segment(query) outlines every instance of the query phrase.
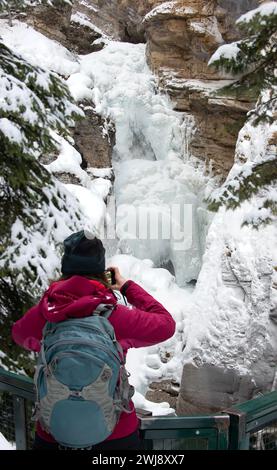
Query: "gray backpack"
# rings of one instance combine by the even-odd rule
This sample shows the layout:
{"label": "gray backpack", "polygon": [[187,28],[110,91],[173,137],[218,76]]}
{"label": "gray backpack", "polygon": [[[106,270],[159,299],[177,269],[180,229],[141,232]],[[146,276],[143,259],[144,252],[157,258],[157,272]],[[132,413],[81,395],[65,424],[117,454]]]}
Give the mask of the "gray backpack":
{"label": "gray backpack", "polygon": [[116,339],[114,330],[108,318],[113,308],[111,305],[100,304],[90,317],[71,319],[57,323],[47,323],[44,329],[42,345],[34,378],[37,392],[36,416],[44,429],[48,432],[63,446],[73,448],[81,448],[90,447],[107,439],[112,433],[122,411],[130,413],[129,404],[130,399],[134,393],[133,387],[129,385],[122,348]]}

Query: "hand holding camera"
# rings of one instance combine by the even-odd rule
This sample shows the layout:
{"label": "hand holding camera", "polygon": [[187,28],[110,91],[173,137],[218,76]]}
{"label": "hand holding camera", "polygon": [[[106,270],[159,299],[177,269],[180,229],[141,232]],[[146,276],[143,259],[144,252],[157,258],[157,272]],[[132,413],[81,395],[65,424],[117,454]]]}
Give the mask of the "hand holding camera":
{"label": "hand holding camera", "polygon": [[120,273],[119,268],[114,266],[111,266],[107,268],[107,271],[111,273],[110,280],[111,278],[111,289],[116,290],[120,290],[120,289],[126,281],[126,280]]}

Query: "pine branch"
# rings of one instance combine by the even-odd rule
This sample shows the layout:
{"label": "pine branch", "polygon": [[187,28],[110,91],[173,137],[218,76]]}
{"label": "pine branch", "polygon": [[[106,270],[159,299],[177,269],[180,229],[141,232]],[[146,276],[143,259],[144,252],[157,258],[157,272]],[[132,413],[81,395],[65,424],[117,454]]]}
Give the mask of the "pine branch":
{"label": "pine branch", "polygon": [[245,176],[245,171],[243,170],[233,179],[225,183],[221,189],[219,195],[214,199],[210,200],[208,208],[212,211],[217,211],[222,205],[232,209],[238,208],[243,202],[250,199],[254,195],[259,193],[262,188],[262,190],[276,183],[277,179],[277,158],[275,158],[252,166],[251,170],[247,166],[247,176]]}

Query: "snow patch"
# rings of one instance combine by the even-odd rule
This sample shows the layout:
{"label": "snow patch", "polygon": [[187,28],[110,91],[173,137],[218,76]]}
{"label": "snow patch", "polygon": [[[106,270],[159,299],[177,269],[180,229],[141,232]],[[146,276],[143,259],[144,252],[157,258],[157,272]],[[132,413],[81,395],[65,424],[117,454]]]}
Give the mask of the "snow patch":
{"label": "snow patch", "polygon": [[67,77],[79,70],[78,58],[75,56],[59,43],[48,38],[24,23],[14,20],[12,28],[9,26],[7,20],[0,20],[0,35],[4,44],[19,54],[34,66],[39,66],[46,69]]}
{"label": "snow patch", "polygon": [[211,65],[215,62],[223,58],[229,60],[233,59],[235,60],[237,56],[240,51],[240,49],[237,45],[241,42],[239,41],[229,44],[225,44],[219,47],[216,51],[211,57],[207,65]]}
{"label": "snow patch", "polygon": [[171,15],[193,15],[197,13],[197,11],[195,8],[187,6],[182,6],[178,5],[178,2],[174,1],[169,1],[161,4],[152,9],[144,18],[144,22],[154,19],[155,19],[156,16],[173,14]]}
{"label": "snow patch", "polygon": [[67,84],[73,97],[76,101],[88,100],[89,101],[93,100],[93,84],[92,80],[88,76],[78,72],[70,76],[67,80]]}
{"label": "snow patch", "polygon": [[113,168],[97,168],[89,167],[88,169],[89,173],[96,177],[107,178],[112,178],[113,176]]}
{"label": "snow patch", "polygon": [[104,222],[106,211],[106,206],[101,196],[97,192],[75,184],[64,184],[65,188],[78,200],[80,207],[85,217],[84,221],[83,219],[84,228],[97,236],[101,233]]}
{"label": "snow patch", "polygon": [[94,11],[94,12],[98,12],[99,10],[99,8],[94,5],[93,5],[89,2],[85,0],[81,0],[80,3],[80,5],[84,5],[87,8]]}
{"label": "snow patch", "polygon": [[71,21],[80,25],[88,27],[88,28],[106,38],[107,38],[106,34],[89,20],[89,17],[83,13],[79,12],[77,12],[71,15]]}
{"label": "snow patch", "polygon": [[156,416],[161,416],[174,415],[175,417],[175,410],[171,408],[167,402],[155,403],[148,400],[140,393],[136,391],[132,399],[136,408],[139,408],[151,412],[153,417]]}
{"label": "snow patch", "polygon": [[248,23],[255,17],[253,16],[259,15],[262,17],[264,17],[272,15],[277,15],[277,2],[268,2],[255,9],[250,11],[243,15],[238,19],[236,23],[239,24],[244,23]]}
{"label": "snow patch", "polygon": [[79,178],[82,185],[87,186],[90,181],[88,174],[81,168],[82,158],[79,152],[67,141],[63,138],[56,134],[52,133],[52,135],[60,147],[60,152],[56,160],[47,165],[44,165],[46,169],[52,173],[60,173],[64,172],[72,174]]}
{"label": "snow patch", "polygon": [[210,17],[212,18],[204,18],[200,21],[195,20],[193,21],[191,20],[189,24],[191,30],[198,34],[212,36],[218,44],[220,44],[224,42],[224,41],[218,27],[218,22],[216,18],[214,17]]}
{"label": "snow patch", "polygon": [[4,436],[3,436],[0,431],[0,450],[16,450],[16,449],[15,445],[12,444],[6,440]]}

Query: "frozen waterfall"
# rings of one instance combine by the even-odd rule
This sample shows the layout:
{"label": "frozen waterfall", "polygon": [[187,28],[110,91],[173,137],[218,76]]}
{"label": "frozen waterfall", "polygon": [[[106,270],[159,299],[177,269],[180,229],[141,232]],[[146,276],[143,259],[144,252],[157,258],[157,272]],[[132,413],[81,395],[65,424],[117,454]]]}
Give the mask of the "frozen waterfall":
{"label": "frozen waterfall", "polygon": [[168,97],[158,92],[155,79],[146,63],[145,52],[145,45],[115,42],[111,42],[101,51],[84,56],[81,61],[80,72],[71,76],[68,82],[73,93],[80,95],[80,75],[84,87],[83,96],[90,96],[94,103],[96,112],[114,121],[116,129],[116,143],[113,155],[113,164],[115,172],[115,181],[114,194],[116,210],[116,235],[118,239],[118,251],[142,259],[150,259],[156,267],[169,265],[179,287],[198,277],[203,249],[203,235],[206,223],[202,201],[207,181],[201,169],[195,166],[187,153],[187,128],[192,128],[192,117],[174,111],[172,103]]}

